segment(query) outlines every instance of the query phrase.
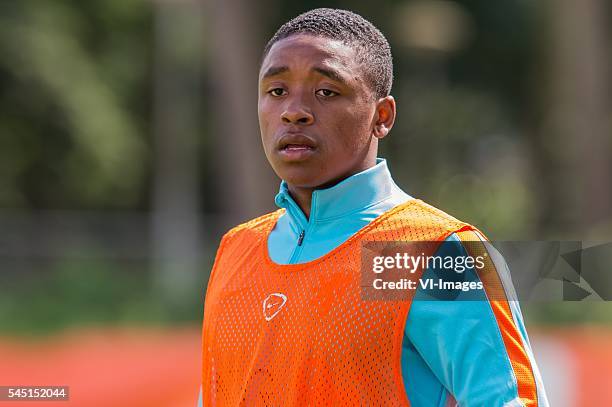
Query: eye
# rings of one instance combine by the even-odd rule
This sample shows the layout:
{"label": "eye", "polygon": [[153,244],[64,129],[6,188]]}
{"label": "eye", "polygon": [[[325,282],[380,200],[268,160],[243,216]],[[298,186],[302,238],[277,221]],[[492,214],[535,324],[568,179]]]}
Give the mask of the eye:
{"label": "eye", "polygon": [[327,98],[332,97],[338,95],[338,93],[334,91],[327,89],[320,89],[315,92],[315,93],[320,96],[326,97]]}
{"label": "eye", "polygon": [[283,88],[276,88],[269,90],[267,93],[275,97],[283,96],[287,93],[286,92]]}

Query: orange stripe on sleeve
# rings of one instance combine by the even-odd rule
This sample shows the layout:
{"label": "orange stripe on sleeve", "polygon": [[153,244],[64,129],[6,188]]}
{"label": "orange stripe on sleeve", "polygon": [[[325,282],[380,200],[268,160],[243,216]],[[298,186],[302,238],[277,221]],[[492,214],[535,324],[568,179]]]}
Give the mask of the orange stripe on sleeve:
{"label": "orange stripe on sleeve", "polygon": [[476,268],[479,277],[482,282],[502,336],[503,342],[509,357],[517,382],[519,397],[526,407],[534,407],[538,405],[536,384],[530,360],[521,338],[520,332],[515,324],[509,304],[499,275],[486,247],[474,231],[463,231],[457,233],[468,254],[473,257],[484,256],[484,267],[480,269]]}

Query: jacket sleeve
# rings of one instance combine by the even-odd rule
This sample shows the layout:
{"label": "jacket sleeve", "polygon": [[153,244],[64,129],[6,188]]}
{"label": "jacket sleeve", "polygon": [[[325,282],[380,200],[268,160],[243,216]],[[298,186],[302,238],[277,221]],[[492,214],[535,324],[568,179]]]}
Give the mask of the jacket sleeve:
{"label": "jacket sleeve", "polygon": [[[450,406],[534,406],[547,407],[548,403],[539,372],[532,353],[519,305],[514,293],[505,261],[479,233],[469,231],[451,235],[438,249],[437,256],[475,256],[486,251],[484,267],[466,269],[461,276],[462,281],[482,282],[483,290],[457,291],[449,298],[449,291],[429,292],[417,290],[406,322],[402,366],[407,395],[414,407],[429,405]],[[421,278],[432,278],[436,280],[449,271],[429,267]],[[433,393],[424,397],[423,392],[435,387],[437,379],[441,395],[434,400],[427,400]]]}

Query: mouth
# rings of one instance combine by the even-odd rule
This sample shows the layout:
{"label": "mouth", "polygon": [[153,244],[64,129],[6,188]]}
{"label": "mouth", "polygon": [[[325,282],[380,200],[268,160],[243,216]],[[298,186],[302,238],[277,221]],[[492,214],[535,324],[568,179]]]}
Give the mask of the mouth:
{"label": "mouth", "polygon": [[287,133],[280,138],[277,145],[277,148],[280,155],[285,161],[301,161],[306,159],[312,155],[317,148],[317,144],[312,138],[300,133]]}

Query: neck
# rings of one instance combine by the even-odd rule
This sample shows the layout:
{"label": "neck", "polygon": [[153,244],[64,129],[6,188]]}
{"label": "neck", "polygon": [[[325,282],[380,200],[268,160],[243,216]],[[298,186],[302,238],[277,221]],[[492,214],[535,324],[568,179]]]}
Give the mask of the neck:
{"label": "neck", "polygon": [[363,171],[376,165],[376,151],[374,151],[373,157],[368,157],[369,159],[365,160],[357,167],[348,172],[348,173],[341,176],[316,187],[305,187],[297,186],[287,183],[288,190],[291,195],[306,217],[306,219],[309,219],[311,210],[312,194],[315,190],[329,188],[337,184],[347,178],[353,175]]}

